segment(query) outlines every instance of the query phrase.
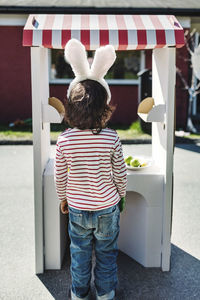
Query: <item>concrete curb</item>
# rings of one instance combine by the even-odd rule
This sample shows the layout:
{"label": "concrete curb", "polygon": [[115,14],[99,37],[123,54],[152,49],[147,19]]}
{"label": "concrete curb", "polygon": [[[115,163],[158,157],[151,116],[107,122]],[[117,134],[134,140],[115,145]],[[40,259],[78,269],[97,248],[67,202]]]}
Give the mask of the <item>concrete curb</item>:
{"label": "concrete curb", "polygon": [[31,140],[0,140],[0,145],[32,145],[33,143],[33,141]]}
{"label": "concrete curb", "polygon": [[[0,140],[0,145],[32,145],[34,141],[30,140]],[[121,139],[121,143],[124,144],[151,144],[151,139]],[[176,139],[175,143],[178,144],[195,144],[200,143],[200,139],[192,139],[180,137],[176,137]],[[55,140],[51,140],[51,145],[55,145],[57,141]]]}

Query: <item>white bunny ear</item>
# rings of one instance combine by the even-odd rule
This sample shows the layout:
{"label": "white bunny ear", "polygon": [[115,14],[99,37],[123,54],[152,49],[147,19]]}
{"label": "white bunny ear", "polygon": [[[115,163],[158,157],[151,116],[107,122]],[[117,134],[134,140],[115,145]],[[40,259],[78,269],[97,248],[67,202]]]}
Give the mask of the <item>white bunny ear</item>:
{"label": "white bunny ear", "polygon": [[98,79],[103,78],[106,74],[107,72],[113,64],[116,58],[115,50],[113,46],[111,45],[108,45],[101,47],[96,50],[93,62],[91,68],[91,76],[92,76]]}
{"label": "white bunny ear", "polygon": [[87,58],[87,54],[84,45],[79,41],[75,39],[72,39],[68,41],[65,47],[65,51],[64,53],[65,59],[71,66],[74,73],[76,77],[79,76],[86,76],[88,75],[90,71],[89,64]]}

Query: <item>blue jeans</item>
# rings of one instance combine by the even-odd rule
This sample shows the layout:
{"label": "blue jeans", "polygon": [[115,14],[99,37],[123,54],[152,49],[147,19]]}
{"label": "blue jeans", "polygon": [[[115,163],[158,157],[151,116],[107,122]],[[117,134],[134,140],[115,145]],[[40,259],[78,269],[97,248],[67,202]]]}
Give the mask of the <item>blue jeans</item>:
{"label": "blue jeans", "polygon": [[108,208],[96,211],[91,211],[79,210],[69,207],[69,224],[68,229],[71,242],[70,244],[71,262],[71,267],[70,267],[72,282],[72,299],[83,299],[87,300],[89,296],[92,265],[92,252],[94,247],[96,262],[94,269],[94,275],[95,279],[94,282],[97,294],[97,299],[108,300],[114,299],[115,291],[118,282],[117,273],[117,262],[118,248],[117,243],[119,232],[119,226],[120,212],[118,204]]}

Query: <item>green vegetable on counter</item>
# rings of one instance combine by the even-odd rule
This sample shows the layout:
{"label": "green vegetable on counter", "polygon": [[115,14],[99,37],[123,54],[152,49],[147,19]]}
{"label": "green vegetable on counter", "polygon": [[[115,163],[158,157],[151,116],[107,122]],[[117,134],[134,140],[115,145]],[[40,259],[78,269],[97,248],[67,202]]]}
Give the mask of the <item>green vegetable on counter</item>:
{"label": "green vegetable on counter", "polygon": [[119,203],[120,212],[122,212],[124,210],[125,206],[125,197],[122,197]]}
{"label": "green vegetable on counter", "polygon": [[125,160],[126,165],[129,166],[136,168],[143,167],[147,166],[147,162],[146,161],[145,162],[143,158],[142,160],[140,159],[135,157],[135,159],[133,156],[129,155],[130,156],[125,157],[124,162]]}
{"label": "green vegetable on counter", "polygon": [[133,167],[139,167],[140,165],[140,163],[138,159],[133,159],[132,161],[131,159],[130,165]]}
{"label": "green vegetable on counter", "polygon": [[132,156],[127,156],[125,159],[125,163],[128,165],[130,165],[130,163],[133,158]]}

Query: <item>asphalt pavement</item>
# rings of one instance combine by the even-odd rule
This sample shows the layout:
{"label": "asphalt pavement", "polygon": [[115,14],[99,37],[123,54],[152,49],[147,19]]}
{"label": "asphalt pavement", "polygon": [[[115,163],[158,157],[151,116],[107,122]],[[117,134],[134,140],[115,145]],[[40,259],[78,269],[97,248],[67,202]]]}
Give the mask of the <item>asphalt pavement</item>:
{"label": "asphalt pavement", "polygon": [[[33,162],[33,145],[5,145],[0,147],[0,300],[47,300],[51,299],[62,300],[67,299],[68,288],[70,283],[69,278],[69,261],[67,252],[61,270],[48,270],[43,274],[35,275],[34,232]],[[182,299],[189,300],[200,299],[200,186],[199,182],[200,174],[200,145],[182,144],[177,144],[175,149],[174,170],[174,186],[173,217],[171,243],[171,267],[169,272],[164,272],[159,268],[146,268],[120,251],[118,258],[119,278],[116,300],[129,300],[138,299],[142,300],[173,299],[177,300]],[[123,145],[124,156],[130,153],[147,155],[151,155],[151,145]],[[51,146],[52,156],[55,150],[55,146]]]}

